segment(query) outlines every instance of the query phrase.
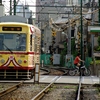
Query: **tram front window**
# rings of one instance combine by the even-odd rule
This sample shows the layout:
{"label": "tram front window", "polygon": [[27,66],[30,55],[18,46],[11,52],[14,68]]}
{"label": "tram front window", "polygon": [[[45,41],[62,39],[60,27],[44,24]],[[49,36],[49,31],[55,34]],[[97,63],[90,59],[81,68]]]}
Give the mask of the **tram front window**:
{"label": "tram front window", "polygon": [[7,34],[9,33],[0,33],[0,51],[10,51],[8,50],[15,51],[26,51],[26,34],[22,33],[24,34],[19,34],[13,33],[9,34],[11,33]]}

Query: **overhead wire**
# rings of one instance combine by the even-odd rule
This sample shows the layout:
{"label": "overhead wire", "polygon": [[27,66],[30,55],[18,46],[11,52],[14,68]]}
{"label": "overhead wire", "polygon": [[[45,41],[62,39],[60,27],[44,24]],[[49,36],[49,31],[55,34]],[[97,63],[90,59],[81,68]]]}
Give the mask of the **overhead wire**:
{"label": "overhead wire", "polygon": [[[61,29],[62,26],[58,26],[50,16],[50,22],[49,23],[51,27],[54,28],[56,27],[56,31],[58,27],[60,29],[60,31],[63,30],[69,27],[68,25],[64,29]],[[76,23],[73,23],[73,21],[75,21],[77,19],[77,17],[79,17],[80,18],[79,16],[76,16],[74,19],[73,18],[72,19],[69,19],[70,21],[72,21],[70,26],[71,26]],[[98,9],[91,12],[91,13],[88,13],[88,14],[91,14],[94,13],[98,11]],[[42,9],[39,12],[41,12],[45,7],[43,7],[43,5],[41,5]],[[67,21],[65,21],[65,23],[62,23],[63,26],[65,24],[68,23],[68,20]],[[19,0],[16,2],[16,6],[18,4],[19,1],[22,2]],[[82,12],[83,14],[87,14],[87,12]],[[44,26],[45,29],[46,25],[48,25],[47,22],[46,25]],[[59,14],[60,10],[58,11],[58,14]],[[55,27],[51,26],[53,24]],[[14,8],[12,8],[12,11]],[[45,5],[46,3],[44,4]],[[32,0],[31,0],[32,1]],[[61,0],[60,0],[61,1]],[[40,2],[39,2],[40,3]],[[60,9],[61,9],[61,8]],[[73,23],[73,24],[72,23]]]}
{"label": "overhead wire", "polygon": [[[60,30],[61,26],[59,26],[54,22],[52,18],[49,19],[52,21],[50,21],[50,26],[54,28],[57,27],[55,28],[59,28]],[[87,13],[89,14],[94,13],[98,11],[98,10],[99,9],[95,10],[90,13]],[[83,12],[82,11],[83,15],[88,14],[86,13],[88,12]],[[72,18],[71,20],[75,21],[77,19],[73,18],[75,19]],[[64,28],[67,29],[65,28],[70,27],[68,25]],[[65,23],[61,23],[64,24],[68,22],[68,19]],[[54,25],[56,27],[51,26],[51,25]],[[78,15],[76,18],[79,17],[80,18]]]}
{"label": "overhead wire", "polygon": [[[15,5],[17,5],[18,4],[20,0],[17,0]],[[12,7],[11,12],[14,8],[15,7]],[[8,14],[10,11],[10,10],[7,12]]]}
{"label": "overhead wire", "polygon": [[[53,25],[52,24],[56,26],[58,28],[62,28],[60,27],[54,23],[53,19],[51,22],[53,22],[49,24]],[[92,13],[88,13],[89,14],[91,14],[97,12],[99,9],[95,10],[90,12]],[[76,20],[77,17],[78,17],[79,17],[77,20],[80,18],[80,14],[79,16],[76,17],[76,18],[75,19],[74,17],[74,22]],[[69,27],[68,24],[63,30]],[[74,23],[69,26],[72,26],[74,24],[76,23]],[[68,20],[67,20],[64,24],[68,22]],[[86,15],[87,13],[83,13]],[[84,17],[83,16],[83,18],[84,18]],[[55,28],[55,27],[54,26],[54,28]],[[60,31],[61,31],[61,30],[60,29]]]}

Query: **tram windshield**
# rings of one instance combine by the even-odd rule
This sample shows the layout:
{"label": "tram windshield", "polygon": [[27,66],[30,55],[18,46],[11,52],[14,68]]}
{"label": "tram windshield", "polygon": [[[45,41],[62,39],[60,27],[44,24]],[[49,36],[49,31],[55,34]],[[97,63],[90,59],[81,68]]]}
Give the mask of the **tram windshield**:
{"label": "tram windshield", "polygon": [[22,34],[14,33],[8,33],[10,34],[6,33],[0,33],[0,51],[26,51],[26,35],[24,32],[23,34],[21,33]]}

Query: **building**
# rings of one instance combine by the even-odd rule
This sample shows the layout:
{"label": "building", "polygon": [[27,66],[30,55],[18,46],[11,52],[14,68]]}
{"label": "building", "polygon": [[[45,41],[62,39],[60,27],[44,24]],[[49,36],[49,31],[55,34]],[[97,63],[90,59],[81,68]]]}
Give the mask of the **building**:
{"label": "building", "polygon": [[[71,13],[70,16],[70,18],[73,18],[78,15],[74,14],[73,13],[74,11],[74,13],[79,12],[80,14],[80,7],[77,6],[80,6],[81,3],[80,0],[36,0],[36,6],[37,4],[36,11],[36,23],[40,28],[42,30],[43,38],[42,46],[44,49],[44,50],[46,54],[49,49],[49,46],[52,45],[52,29],[54,28],[56,32],[56,40],[55,38],[56,43],[53,45],[55,49],[55,47],[57,47],[64,48],[60,45],[58,44],[60,43],[64,40],[66,40],[66,36],[64,36],[60,33],[62,33],[62,31],[59,27],[59,25],[62,25],[63,23],[63,27],[65,27],[64,25],[67,21],[68,23],[68,10]],[[82,0],[82,2],[83,6],[91,0]],[[68,33],[66,29],[65,32],[66,33]],[[55,52],[58,53],[58,52],[59,51]],[[76,6],[77,8],[74,7]]]}

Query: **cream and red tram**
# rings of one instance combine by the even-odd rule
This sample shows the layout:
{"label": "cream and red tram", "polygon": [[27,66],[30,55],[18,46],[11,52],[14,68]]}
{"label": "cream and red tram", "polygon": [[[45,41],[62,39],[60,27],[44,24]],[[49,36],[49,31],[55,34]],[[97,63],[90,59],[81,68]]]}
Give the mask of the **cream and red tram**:
{"label": "cream and red tram", "polygon": [[0,78],[18,78],[32,78],[35,66],[36,63],[40,63],[40,47],[41,33],[39,29],[35,26],[23,23],[15,22],[3,22],[5,23],[0,23]]}

